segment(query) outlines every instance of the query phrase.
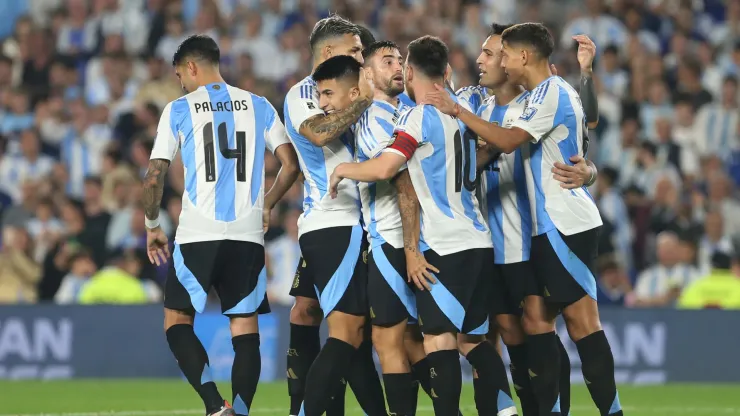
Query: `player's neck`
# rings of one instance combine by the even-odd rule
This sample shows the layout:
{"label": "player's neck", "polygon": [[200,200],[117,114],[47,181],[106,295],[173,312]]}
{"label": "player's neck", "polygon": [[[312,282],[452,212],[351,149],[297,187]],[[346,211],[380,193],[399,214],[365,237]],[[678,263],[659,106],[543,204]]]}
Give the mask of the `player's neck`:
{"label": "player's neck", "polygon": [[435,84],[443,86],[445,82],[441,79],[437,80],[429,79],[419,80],[419,81],[414,87],[414,92],[416,99],[417,103],[423,102],[425,97],[427,93],[432,93],[437,91]]}
{"label": "player's neck", "polygon": [[552,73],[550,69],[549,62],[545,60],[543,63],[535,67],[531,68],[525,76],[524,87],[529,91],[531,91],[544,81],[552,76]]}
{"label": "player's neck", "polygon": [[204,86],[212,84],[221,83],[225,83],[225,81],[221,75],[217,72],[213,73],[204,73],[201,78],[199,82],[200,86]]}
{"label": "player's neck", "polygon": [[389,103],[395,107],[399,106],[398,105],[399,100],[397,95],[395,96],[391,96],[380,90],[376,89],[374,93],[374,100],[384,101]]}
{"label": "player's neck", "polygon": [[502,106],[507,105],[518,96],[521,92],[521,87],[517,85],[513,85],[507,82],[500,86],[496,88],[489,87],[491,94],[495,96],[496,104]]}

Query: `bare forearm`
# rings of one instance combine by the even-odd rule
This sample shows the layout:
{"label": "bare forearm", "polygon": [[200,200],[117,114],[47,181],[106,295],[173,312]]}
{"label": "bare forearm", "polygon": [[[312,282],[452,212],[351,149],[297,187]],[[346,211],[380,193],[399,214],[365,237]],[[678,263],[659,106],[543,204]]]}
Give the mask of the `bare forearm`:
{"label": "bare forearm", "polygon": [[585,186],[589,187],[593,185],[597,179],[598,171],[595,165],[592,161],[587,159],[586,162],[589,167],[591,171],[591,177],[585,182]]}
{"label": "bare forearm", "polygon": [[493,124],[479,117],[466,109],[460,107],[458,118],[480,138],[485,141],[494,153],[510,153],[518,147],[519,143],[513,135],[511,129],[507,129]]}
{"label": "bare forearm", "polygon": [[361,182],[374,182],[391,179],[398,171],[398,166],[391,166],[382,156],[360,163],[343,163],[336,167],[336,173],[339,177],[353,180]]}
{"label": "bare forearm", "polygon": [[598,123],[599,119],[599,112],[597,94],[593,79],[593,75],[591,71],[583,71],[582,69],[581,73],[579,94],[584,110],[587,122],[591,128],[596,127],[592,124]]}
{"label": "bare forearm", "polygon": [[158,218],[164,187],[164,181],[169,164],[168,161],[161,159],[154,159],[149,162],[149,166],[143,182],[143,187],[142,204],[143,202],[146,217],[150,220],[154,220]]}
{"label": "bare forearm", "polygon": [[296,180],[300,172],[299,169],[293,168],[282,167],[276,177],[273,185],[269,191],[265,195],[265,199],[264,203],[266,207],[273,208],[291,187]]}
{"label": "bare forearm", "polygon": [[398,203],[402,224],[403,232],[404,250],[407,252],[416,252],[419,246],[420,224],[420,207],[418,199],[409,175],[408,170],[405,170],[395,179],[394,184],[398,194]]}
{"label": "bare forearm", "polygon": [[372,104],[372,100],[368,98],[360,98],[352,103],[348,108],[342,111],[325,115],[319,115],[312,117],[305,121],[300,127],[300,133],[303,135],[316,146],[324,146],[333,140],[337,138],[351,126],[355,122],[356,122],[366,109]]}

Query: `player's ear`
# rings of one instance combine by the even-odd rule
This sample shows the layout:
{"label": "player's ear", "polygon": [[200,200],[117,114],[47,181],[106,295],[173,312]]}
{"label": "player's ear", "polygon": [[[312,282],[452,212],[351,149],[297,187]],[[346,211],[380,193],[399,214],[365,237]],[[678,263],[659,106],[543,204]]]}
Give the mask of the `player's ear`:
{"label": "player's ear", "polygon": [[355,85],[351,87],[349,91],[349,96],[351,101],[355,101],[360,95],[360,91],[358,86],[356,85]]}
{"label": "player's ear", "polygon": [[195,63],[191,61],[189,61],[186,63],[189,74],[193,77],[197,75],[198,69]]}
{"label": "player's ear", "polygon": [[332,47],[329,45],[327,45],[322,48],[322,56],[324,60],[327,60],[333,56],[333,54]]}

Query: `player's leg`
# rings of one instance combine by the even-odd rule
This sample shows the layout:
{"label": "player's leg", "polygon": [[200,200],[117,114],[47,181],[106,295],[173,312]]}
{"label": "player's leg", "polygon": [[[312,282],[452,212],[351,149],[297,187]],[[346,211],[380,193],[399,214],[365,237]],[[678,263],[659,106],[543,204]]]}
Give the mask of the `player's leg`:
{"label": "player's leg", "polygon": [[208,415],[215,414],[224,411],[225,403],[212,380],[207,352],[195,334],[193,327],[195,310],[202,311],[205,306],[208,291],[211,286],[211,278],[214,263],[220,242],[199,242],[180,245],[176,243],[165,287],[164,316],[164,328],[168,344],[183,374],[202,399]]}
{"label": "player's leg", "polygon": [[[287,352],[287,381],[290,399],[290,415],[298,415],[304,397],[306,374],[321,349],[319,330],[323,317],[313,284],[313,280],[308,270],[305,260],[301,258],[298,265],[290,293],[296,299],[290,314],[290,331],[289,348]],[[338,416],[334,411],[331,416]]]}
{"label": "player's leg", "polygon": [[597,252],[597,242],[600,229],[598,228],[565,237],[555,230],[546,234],[553,250],[549,253],[560,260],[560,279],[551,283],[553,300],[563,304],[563,314],[569,335],[576,345],[582,362],[582,371],[592,398],[602,415],[623,415],[614,377],[614,361],[611,349],[605,334],[601,327],[596,299],[596,282],[592,271]]}
{"label": "player's leg", "polygon": [[475,370],[478,378],[476,382],[477,392],[476,406],[480,414],[505,416],[516,415],[517,411],[512,397],[504,363],[501,356],[492,343],[486,341],[486,336],[489,332],[489,314],[492,309],[496,312],[502,308],[504,298],[502,294],[503,286],[500,279],[495,279],[496,275],[493,260],[493,251],[489,249],[472,249],[460,269],[478,278],[468,284],[469,295],[465,308],[465,318],[462,329],[463,333],[458,336],[459,349]]}
{"label": "player's leg", "polygon": [[417,407],[419,385],[431,399],[431,387],[430,368],[424,347],[424,339],[416,319],[410,319],[407,323],[404,335],[404,348],[410,364],[412,375],[416,382],[412,396],[414,401],[413,406],[415,410]]}
{"label": "player's leg", "polygon": [[[411,415],[415,414],[416,396],[418,396],[418,385],[411,371],[410,362],[405,346],[406,325],[410,314],[416,317],[416,305],[414,295],[405,278],[405,255],[402,249],[396,249],[386,243],[371,250],[368,271],[368,297],[372,327],[372,340],[379,357],[383,375],[383,381],[389,412],[398,416]],[[421,348],[423,353],[423,343],[419,343]]]}
{"label": "player's leg", "polygon": [[557,339],[558,343],[558,347],[560,354],[560,379],[559,383],[560,399],[560,406],[562,415],[567,416],[570,414],[571,398],[571,385],[570,381],[571,371],[571,367],[570,358],[559,335]]}
{"label": "player's leg", "polygon": [[529,295],[525,296],[522,322],[527,338],[526,344],[528,366],[527,370],[531,385],[538,404],[540,415],[561,415],[559,399],[560,361],[560,353],[558,347],[558,337],[555,331],[555,320],[558,310],[548,306],[544,299],[550,296],[550,291],[547,285],[554,269],[558,267],[560,261],[554,261],[549,254],[549,243],[545,235],[540,235],[532,238],[531,253],[531,262],[533,273],[537,287],[537,295]]}
{"label": "player's leg", "polygon": [[329,337],[309,370],[307,377],[303,411],[306,416],[317,416],[324,413],[342,378],[347,378],[359,347],[363,340],[363,329],[367,308],[365,278],[353,279],[358,262],[362,262],[362,231],[360,226],[353,227],[336,227],[309,232],[301,236],[300,241],[302,251],[319,292],[320,303],[327,320],[329,331]]}
{"label": "player's leg", "polygon": [[266,276],[264,247],[258,243],[239,241],[223,241],[216,260],[215,279],[214,284],[221,301],[222,313],[230,318],[230,327],[235,355],[231,373],[232,391],[232,404],[236,414],[242,416],[249,414],[260,376],[261,368],[260,339],[257,315],[271,312],[266,296],[267,276]]}

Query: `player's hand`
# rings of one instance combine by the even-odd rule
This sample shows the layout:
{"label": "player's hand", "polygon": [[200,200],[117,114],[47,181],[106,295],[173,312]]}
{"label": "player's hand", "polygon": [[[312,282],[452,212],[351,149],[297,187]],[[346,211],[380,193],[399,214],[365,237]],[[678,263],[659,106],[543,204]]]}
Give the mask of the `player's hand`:
{"label": "player's hand", "polygon": [[596,55],[596,47],[593,41],[587,35],[577,35],[572,38],[578,43],[577,58],[582,72],[592,72],[592,65]]}
{"label": "player's hand", "polygon": [[565,189],[574,189],[582,187],[591,177],[592,173],[591,169],[584,158],[578,155],[570,157],[570,161],[575,165],[571,166],[557,161],[552,169],[554,179],[561,182],[560,186]]}
{"label": "player's hand", "polygon": [[271,216],[271,208],[266,206],[263,209],[262,217],[263,223],[263,232],[266,233],[269,229],[270,220]]}
{"label": "player's hand", "polygon": [[427,93],[422,100],[422,104],[428,104],[433,106],[445,114],[455,117],[459,115],[459,109],[457,104],[450,96],[449,92],[442,86],[435,84],[436,91]]}
{"label": "player's hand", "polygon": [[147,252],[150,262],[159,266],[166,263],[170,255],[168,243],[168,239],[161,227],[157,227],[153,229],[147,229]]}
{"label": "player's hand", "polygon": [[369,79],[365,70],[361,70],[360,73],[358,83],[358,87],[360,91],[360,95],[364,97],[368,98],[372,100],[374,96],[374,87],[372,81]]}
{"label": "player's hand", "polygon": [[331,176],[330,179],[329,189],[331,198],[334,199],[338,196],[338,184],[342,181],[343,177],[337,172],[340,170],[342,163],[336,167]]}
{"label": "player's hand", "polygon": [[427,262],[423,254],[418,250],[410,251],[406,250],[407,273],[409,282],[413,281],[419,290],[426,290],[431,291],[431,285],[436,284],[436,280],[431,272],[439,273],[438,269]]}

